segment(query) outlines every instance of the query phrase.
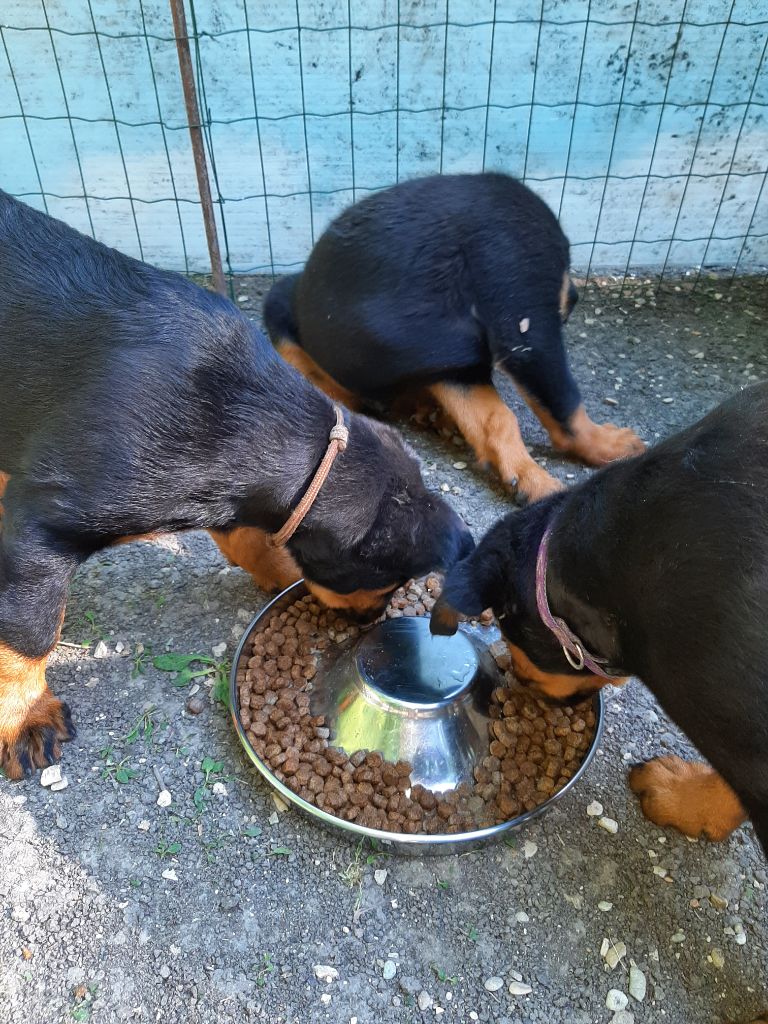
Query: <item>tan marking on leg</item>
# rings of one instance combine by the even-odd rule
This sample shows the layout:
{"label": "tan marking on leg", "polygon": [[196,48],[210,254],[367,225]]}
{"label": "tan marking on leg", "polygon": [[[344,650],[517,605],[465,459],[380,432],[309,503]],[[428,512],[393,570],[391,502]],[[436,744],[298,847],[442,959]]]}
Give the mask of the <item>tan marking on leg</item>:
{"label": "tan marking on leg", "polygon": [[613,424],[596,424],[590,419],[583,406],[579,406],[564,428],[523,389],[517,386],[521,395],[547,431],[555,448],[592,466],[600,466],[615,460],[640,454],[644,451],[646,446],[631,428],[620,428]]}
{"label": "tan marking on leg", "polygon": [[209,533],[226,559],[232,564],[240,567],[250,574],[259,588],[267,592],[284,589],[300,579],[303,574],[286,548],[269,548],[266,532],[252,527],[237,527],[230,531],[208,530]]}
{"label": "tan marking on leg", "polygon": [[359,398],[353,393],[338,383],[309,355],[298,345],[290,340],[285,339],[278,342],[275,347],[280,356],[288,363],[294,367],[314,385],[333,400],[341,403],[351,410],[356,410],[359,406]]}
{"label": "tan marking on leg", "polygon": [[[521,648],[507,642],[513,665],[513,671],[517,679],[524,684],[531,685],[540,693],[554,700],[566,700],[582,693],[586,696],[597,691],[610,682],[602,677],[586,672],[575,674],[545,672],[538,668]],[[629,677],[617,677],[610,680],[613,685],[624,685]]]}
{"label": "tan marking on leg", "polygon": [[11,476],[3,472],[0,472],[0,522],[2,521],[4,510],[1,502]]}
{"label": "tan marking on leg", "polygon": [[162,534],[155,532],[138,535],[127,535],[112,542],[111,546],[117,546],[137,542],[152,542],[158,539]]}
{"label": "tan marking on leg", "polygon": [[311,593],[326,607],[345,611],[359,618],[371,618],[381,613],[387,605],[389,596],[397,586],[393,582],[391,586],[370,590],[361,589],[348,593],[336,593],[310,580],[305,580],[306,584]]}
{"label": "tan marking on leg", "polygon": [[562,322],[565,323],[568,319],[571,311],[569,305],[569,293],[571,281],[569,272],[565,271],[563,277],[559,297],[559,309]]}
{"label": "tan marking on leg", "polygon": [[0,764],[10,779],[23,778],[24,770],[20,758],[27,755],[31,767],[42,768],[61,756],[60,742],[70,739],[73,735],[65,707],[48,689],[45,676],[47,654],[41,658],[27,658],[0,641]]}
{"label": "tan marking on leg", "polygon": [[665,756],[636,767],[629,774],[629,786],[640,798],[642,810],[646,817],[659,826],[672,826],[692,838],[704,835],[713,840],[723,840],[747,819],[747,815],[736,793],[709,765],[699,762],[687,762],[676,756]]}
{"label": "tan marking on leg", "polygon": [[450,416],[473,449],[480,463],[493,466],[503,481],[515,489],[529,501],[535,501],[563,488],[561,484],[535,462],[525,448],[516,417],[491,385],[463,386],[445,383],[430,386],[430,392]]}

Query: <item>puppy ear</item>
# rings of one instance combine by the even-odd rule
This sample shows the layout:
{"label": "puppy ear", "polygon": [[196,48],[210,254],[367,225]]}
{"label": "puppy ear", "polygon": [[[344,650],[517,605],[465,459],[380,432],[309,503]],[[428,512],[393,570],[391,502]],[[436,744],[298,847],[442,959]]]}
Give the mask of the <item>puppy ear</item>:
{"label": "puppy ear", "polygon": [[433,635],[451,636],[457,632],[460,615],[475,617],[498,602],[501,575],[499,563],[494,549],[484,542],[468,557],[456,564],[446,577],[441,595],[435,604],[430,617],[430,630]]}

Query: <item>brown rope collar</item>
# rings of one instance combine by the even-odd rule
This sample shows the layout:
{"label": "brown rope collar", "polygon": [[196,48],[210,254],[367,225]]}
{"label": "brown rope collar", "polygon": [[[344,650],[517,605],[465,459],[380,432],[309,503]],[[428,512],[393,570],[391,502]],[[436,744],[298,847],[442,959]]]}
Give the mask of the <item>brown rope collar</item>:
{"label": "brown rope collar", "polygon": [[349,437],[349,430],[345,424],[343,412],[340,406],[333,404],[336,421],[329,434],[329,445],[317,470],[306,492],[282,528],[277,532],[267,536],[267,544],[273,548],[283,547],[293,535],[309,511],[327,478],[337,455],[346,449]]}

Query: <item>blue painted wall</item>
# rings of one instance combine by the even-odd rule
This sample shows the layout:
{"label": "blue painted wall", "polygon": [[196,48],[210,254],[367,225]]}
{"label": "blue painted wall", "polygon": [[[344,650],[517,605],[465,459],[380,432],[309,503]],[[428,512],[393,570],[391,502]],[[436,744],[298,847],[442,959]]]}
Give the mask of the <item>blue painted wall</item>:
{"label": "blue painted wall", "polygon": [[[754,271],[768,264],[768,6],[765,0],[330,0],[188,0],[188,21],[197,31],[198,85],[203,98],[221,237],[230,268],[237,272],[298,267],[329,218],[354,199],[402,178],[436,172],[500,169],[525,178],[561,216],[578,270],[688,269],[702,263]],[[206,270],[207,258],[167,0],[2,0],[0,25],[0,186],[130,253],[174,269]]]}

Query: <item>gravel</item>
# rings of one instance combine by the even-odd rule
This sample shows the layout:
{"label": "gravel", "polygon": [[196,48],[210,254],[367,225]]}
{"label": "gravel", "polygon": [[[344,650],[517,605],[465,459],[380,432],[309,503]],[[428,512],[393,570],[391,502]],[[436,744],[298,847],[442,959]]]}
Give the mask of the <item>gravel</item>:
{"label": "gravel", "polygon": [[[625,783],[628,764],[668,751],[691,757],[690,746],[638,682],[607,692],[606,722],[599,752],[582,782],[548,813],[502,843],[459,857],[400,860],[322,830],[293,812],[280,812],[240,746],[209,678],[197,677],[195,694],[151,663],[161,653],[210,655],[223,642],[230,658],[246,625],[265,601],[244,573],[226,566],[207,536],[195,533],[106,550],[84,564],[73,581],[63,640],[92,647],[59,647],[49,673],[52,688],[72,706],[79,735],[63,751],[67,789],[53,793],[36,778],[20,784],[0,783],[0,1004],[7,1024],[87,1020],[92,1024],[160,1020],[168,1024],[349,1024],[389,1024],[476,1020],[484,1024],[626,1024],[662,1020],[669,1024],[716,1024],[754,1020],[768,986],[767,868],[748,827],[724,844],[694,842],[644,821]],[[752,377],[768,377],[768,310],[764,286],[736,287],[715,303],[705,279],[699,297],[674,296],[654,308],[647,288],[618,299],[592,291],[583,297],[568,328],[572,362],[592,415],[632,425],[649,441],[687,424]],[[450,483],[451,499],[478,535],[512,506],[501,488],[448,438],[406,424],[405,433],[422,457],[428,483]],[[588,471],[555,458],[535,420],[504,384],[532,453],[562,478],[582,479]],[[600,954],[603,937],[627,949],[612,972]],[[611,1015],[605,993],[613,987],[631,995],[628,1007]],[[630,989],[632,961],[647,979],[642,1003]],[[94,660],[92,621],[98,625],[108,656]],[[330,984],[314,975],[315,964],[339,972]],[[620,825],[614,836],[595,826],[604,815]],[[120,763],[134,774],[121,783],[114,777]],[[505,986],[491,993],[484,982],[501,977]],[[156,805],[161,789],[173,795],[167,807]],[[395,978],[384,981],[385,962],[396,964]],[[201,698],[198,714],[185,707],[190,696]],[[666,868],[669,882],[653,875],[652,864]],[[227,798],[212,795],[216,781],[226,785]],[[536,844],[536,855],[525,859],[525,842]],[[584,813],[593,801],[602,806],[594,817]],[[148,712],[154,725],[148,738],[143,727]],[[387,870],[384,886],[373,875]]]}

